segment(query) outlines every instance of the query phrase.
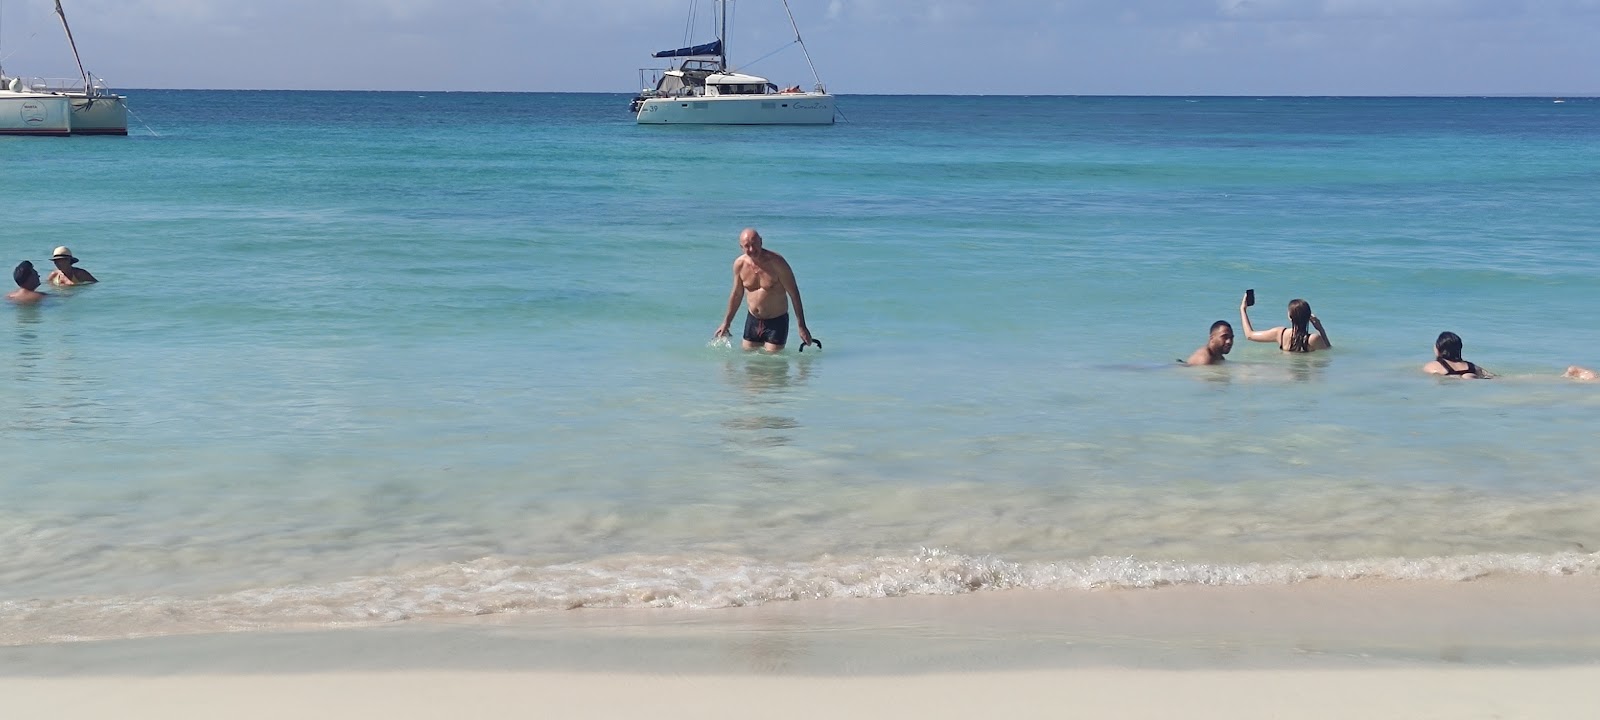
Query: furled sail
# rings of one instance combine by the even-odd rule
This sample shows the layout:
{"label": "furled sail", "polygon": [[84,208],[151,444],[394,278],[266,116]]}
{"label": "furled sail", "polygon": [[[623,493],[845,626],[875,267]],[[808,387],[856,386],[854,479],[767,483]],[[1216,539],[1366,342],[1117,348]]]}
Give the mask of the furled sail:
{"label": "furled sail", "polygon": [[721,55],[722,45],[721,39],[710,43],[654,53],[652,57],[657,58],[711,56]]}

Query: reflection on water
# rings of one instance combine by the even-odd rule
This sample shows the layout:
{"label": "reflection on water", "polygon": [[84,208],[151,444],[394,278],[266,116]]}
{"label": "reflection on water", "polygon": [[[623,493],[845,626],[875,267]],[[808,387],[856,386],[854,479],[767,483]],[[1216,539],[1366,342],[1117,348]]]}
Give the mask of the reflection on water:
{"label": "reflection on water", "polygon": [[18,411],[6,425],[15,429],[38,430],[71,426],[77,429],[93,418],[81,414],[99,408],[94,391],[97,384],[82,376],[77,359],[77,333],[56,328],[46,332],[41,304],[15,306],[16,329],[10,343],[14,382],[5,397],[9,405]]}
{"label": "reflection on water", "polygon": [[732,417],[722,422],[724,429],[757,434],[753,437],[739,436],[731,439],[742,444],[752,443],[770,447],[787,445],[793,440],[789,435],[770,432],[792,430],[802,427],[798,420],[780,412],[795,401],[794,389],[805,386],[810,378],[812,362],[809,358],[756,354],[751,353],[725,362],[723,368],[724,379],[739,392],[735,396],[753,413]]}
{"label": "reflection on water", "polygon": [[734,418],[723,422],[723,426],[729,429],[740,430],[782,430],[795,429],[799,427],[798,421],[793,418],[776,416],[762,415],[758,416]]}
{"label": "reflection on water", "polygon": [[1322,379],[1323,373],[1332,360],[1327,352],[1316,352],[1312,353],[1288,353],[1288,367],[1291,379],[1295,381],[1304,382]]}
{"label": "reflection on water", "polygon": [[1184,366],[1179,366],[1193,377],[1204,382],[1226,386],[1233,382],[1233,365],[1225,362],[1221,364],[1191,368]]}
{"label": "reflection on water", "polygon": [[15,384],[14,391],[18,394],[11,398],[11,406],[19,411],[12,422],[19,428],[32,429],[36,426],[37,412],[46,407],[43,399],[41,369],[43,358],[39,328],[41,318],[39,305],[16,305],[17,329],[13,336]]}

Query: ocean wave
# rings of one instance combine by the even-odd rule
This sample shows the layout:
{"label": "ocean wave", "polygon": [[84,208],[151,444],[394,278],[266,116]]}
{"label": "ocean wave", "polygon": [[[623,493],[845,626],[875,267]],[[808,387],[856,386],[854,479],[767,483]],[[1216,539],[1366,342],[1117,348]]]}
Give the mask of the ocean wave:
{"label": "ocean wave", "polygon": [[827,557],[805,563],[768,563],[746,558],[617,557],[586,563],[531,566],[493,557],[394,575],[362,577],[329,584],[261,588],[203,597],[90,597],[0,602],[0,646],[211,632],[362,626],[417,619],[554,611],[581,608],[661,608],[710,609],[825,598],[876,598],[915,595],[948,595],[1009,589],[1078,590],[1174,586],[1281,585],[1317,579],[1331,580],[1468,581],[1494,575],[1600,575],[1600,553],[1502,554],[1231,564],[1170,562],[1104,557],[1044,563],[1025,563],[927,550],[908,556],[847,559]]}

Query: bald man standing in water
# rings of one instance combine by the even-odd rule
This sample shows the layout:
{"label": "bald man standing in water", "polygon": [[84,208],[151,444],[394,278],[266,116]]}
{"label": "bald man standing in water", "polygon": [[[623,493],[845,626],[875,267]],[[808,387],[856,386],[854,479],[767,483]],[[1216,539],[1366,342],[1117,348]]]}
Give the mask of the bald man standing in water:
{"label": "bald man standing in water", "polygon": [[781,352],[787,341],[789,326],[789,301],[791,297],[802,348],[813,341],[806,324],[802,302],[792,269],[786,260],[776,252],[764,249],[761,235],[753,228],[746,228],[740,233],[739,242],[743,252],[733,263],[733,285],[724,319],[714,334],[719,338],[728,336],[741,299],[746,299],[748,315],[743,334],[743,349],[750,350],[760,347],[771,353]]}

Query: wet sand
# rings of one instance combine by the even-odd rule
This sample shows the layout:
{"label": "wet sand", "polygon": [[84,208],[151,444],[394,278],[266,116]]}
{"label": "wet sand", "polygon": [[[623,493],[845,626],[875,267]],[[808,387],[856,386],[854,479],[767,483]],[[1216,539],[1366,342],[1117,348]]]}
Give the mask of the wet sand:
{"label": "wet sand", "polygon": [[196,635],[0,648],[0,690],[16,717],[246,718],[283,716],[426,718],[473,713],[557,717],[787,717],[843,716],[954,717],[978,713],[1040,718],[1091,712],[1116,717],[1267,718],[1576,717],[1600,705],[1600,577],[1489,577],[1470,582],[1310,582],[1287,586],[1169,588],[1083,592],[988,592],[961,596],[794,602],[716,611],[588,610],[443,623],[417,622],[362,629]]}

